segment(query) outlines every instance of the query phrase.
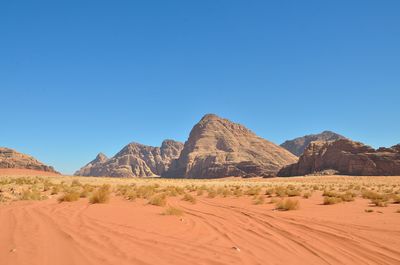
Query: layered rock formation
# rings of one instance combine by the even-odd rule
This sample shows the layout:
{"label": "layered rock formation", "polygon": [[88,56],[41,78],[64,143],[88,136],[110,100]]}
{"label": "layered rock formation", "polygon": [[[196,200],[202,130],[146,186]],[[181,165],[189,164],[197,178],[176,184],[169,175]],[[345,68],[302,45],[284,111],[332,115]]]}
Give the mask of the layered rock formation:
{"label": "layered rock formation", "polygon": [[178,159],[172,162],[170,169],[162,175],[166,177],[181,178],[217,178],[231,176],[267,176],[275,174],[282,167],[297,161],[297,157],[286,150],[266,140],[259,137],[243,126],[217,116],[212,114],[208,114],[202,118],[200,122],[194,126],[186,143]]}
{"label": "layered rock formation", "polygon": [[302,155],[304,151],[311,142],[316,141],[332,141],[342,139],[346,139],[345,137],[339,134],[329,131],[323,131],[322,133],[316,134],[307,135],[302,137],[294,138],[296,139],[286,141],[282,144],[280,146],[291,152],[293,154],[297,156],[298,156]]}
{"label": "layered rock formation", "polygon": [[13,169],[25,169],[36,170],[55,173],[60,174],[52,167],[44,164],[40,162],[31,156],[24,154],[18,152],[12,149],[0,147],[0,168]]}
{"label": "layered rock formation", "polygon": [[297,163],[285,167],[279,171],[278,176],[298,176],[317,173],[327,170],[333,170],[342,175],[358,175],[362,176],[383,175],[400,175],[400,144],[389,148],[380,148],[376,150],[364,144],[346,139],[339,140],[329,142],[323,141],[311,142],[304,152]]}
{"label": "layered rock formation", "polygon": [[131,143],[126,146],[118,153],[113,157],[109,159],[104,155],[100,153],[95,159],[76,172],[75,175],[86,176],[99,176],[122,177],[145,177],[158,176],[168,169],[172,160],[178,158],[180,153],[183,148],[183,143],[178,142],[171,140],[165,140],[160,147],[155,147],[144,145],[137,143]]}

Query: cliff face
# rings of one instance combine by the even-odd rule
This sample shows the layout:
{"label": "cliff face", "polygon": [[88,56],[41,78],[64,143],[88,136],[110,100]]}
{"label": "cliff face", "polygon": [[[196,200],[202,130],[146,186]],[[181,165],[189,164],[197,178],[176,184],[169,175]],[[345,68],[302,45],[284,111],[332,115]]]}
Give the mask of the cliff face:
{"label": "cliff face", "polygon": [[310,143],[297,163],[284,167],[278,172],[278,176],[298,176],[310,174],[327,170],[333,170],[342,175],[363,175],[367,176],[372,175],[400,175],[400,151],[399,144],[390,148],[380,148],[376,150],[364,144],[345,139],[335,141],[327,142],[314,142]]}
{"label": "cliff face", "polygon": [[126,146],[118,153],[113,157],[109,159],[101,153],[92,161],[76,172],[75,175],[88,176],[99,176],[122,177],[148,177],[160,175],[169,168],[169,166],[172,160],[178,157],[183,147],[183,144],[172,140],[165,140],[160,147],[156,147],[148,146],[137,143],[131,143]]}
{"label": "cliff face", "polygon": [[314,141],[332,141],[342,139],[346,139],[345,137],[336,133],[329,131],[324,131],[324,132],[317,134],[308,135],[301,137],[296,138],[292,140],[285,141],[281,146],[282,147],[289,151],[293,154],[297,156],[301,156],[309,144]]}
{"label": "cliff face", "polygon": [[185,178],[217,178],[231,176],[264,176],[276,173],[281,167],[297,161],[296,157],[286,150],[266,140],[259,137],[243,126],[217,116],[210,114],[203,117],[199,123],[194,126],[186,143],[178,159],[172,162],[170,169],[162,175],[166,177]]}
{"label": "cliff face", "polygon": [[4,168],[8,169],[10,168],[23,169],[27,169],[43,171],[48,172],[57,173],[59,172],[55,171],[53,167],[44,164],[40,162],[31,156],[24,154],[18,152],[12,149],[6,148],[0,148],[0,168]]}

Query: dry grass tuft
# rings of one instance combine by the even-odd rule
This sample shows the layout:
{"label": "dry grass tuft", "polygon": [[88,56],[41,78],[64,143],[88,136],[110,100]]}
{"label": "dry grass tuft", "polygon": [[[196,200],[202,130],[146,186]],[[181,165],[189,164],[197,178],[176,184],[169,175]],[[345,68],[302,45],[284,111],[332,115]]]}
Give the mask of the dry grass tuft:
{"label": "dry grass tuft", "polygon": [[325,196],[323,202],[324,205],[331,205],[343,202],[343,200],[339,197],[331,197]]}
{"label": "dry grass tuft", "polygon": [[181,209],[174,207],[171,206],[167,207],[163,213],[163,215],[167,215],[182,216],[184,213],[185,212]]}
{"label": "dry grass tuft", "polygon": [[92,204],[102,203],[106,203],[109,201],[111,193],[111,189],[110,185],[107,185],[105,184],[93,192],[89,199],[89,202]]}
{"label": "dry grass tuft", "polygon": [[70,202],[79,200],[81,194],[75,191],[68,191],[70,192],[65,192],[62,196],[58,198],[58,202]]}
{"label": "dry grass tuft", "polygon": [[164,194],[158,194],[154,196],[149,200],[149,204],[157,206],[165,206],[167,201],[166,198],[166,194],[162,193]]}
{"label": "dry grass tuft", "polygon": [[295,210],[299,209],[299,201],[294,199],[287,199],[285,200],[280,200],[280,201],[276,203],[276,209],[279,210],[284,211]]}
{"label": "dry grass tuft", "polygon": [[195,197],[188,193],[187,193],[183,196],[182,200],[185,201],[192,202],[190,203],[194,204],[198,201],[197,200]]}
{"label": "dry grass tuft", "polygon": [[258,205],[264,204],[265,203],[265,199],[264,197],[260,195],[261,196],[255,196],[253,200],[253,204]]}

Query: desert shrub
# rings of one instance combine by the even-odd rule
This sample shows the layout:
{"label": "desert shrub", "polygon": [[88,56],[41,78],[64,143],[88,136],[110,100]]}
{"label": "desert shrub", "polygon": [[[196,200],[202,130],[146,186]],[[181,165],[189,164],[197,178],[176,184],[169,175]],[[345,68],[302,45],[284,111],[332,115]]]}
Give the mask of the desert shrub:
{"label": "desert shrub", "polygon": [[249,189],[245,191],[245,195],[254,196],[259,194],[261,190],[261,188],[259,187],[253,187],[249,188]]}
{"label": "desert shrub", "polygon": [[[166,192],[168,196],[173,197],[184,194],[185,193],[185,189],[180,187],[174,186],[169,186],[165,189],[165,193]],[[188,189],[191,190],[191,189],[192,188]]]}
{"label": "desert shrub", "polygon": [[268,203],[271,204],[277,203],[279,200],[278,198],[273,197],[273,199],[272,197]]}
{"label": "desert shrub", "polygon": [[296,196],[300,196],[301,194],[302,193],[298,190],[294,189],[288,189],[286,192],[287,196],[292,197]]}
{"label": "desert shrub", "polygon": [[267,190],[266,188],[265,195],[270,196],[272,196],[273,192],[274,194],[274,189],[272,188],[268,188]]}
{"label": "desert shrub", "polygon": [[383,199],[387,196],[386,195],[378,193],[374,191],[370,190],[364,190],[362,193],[362,198],[367,199],[373,200],[378,199]]}
{"label": "desert shrub", "polygon": [[243,192],[241,188],[239,187],[238,186],[235,190],[234,188],[233,195],[237,197],[241,197],[243,194]]}
{"label": "desert shrub", "polygon": [[370,203],[378,207],[387,207],[388,204],[387,199],[381,199],[377,198],[379,199],[373,199],[369,202],[372,202]]}
{"label": "desert shrub", "polygon": [[232,195],[233,194],[231,190],[227,188],[226,188],[224,189],[223,189],[221,194],[223,197],[227,197]]}
{"label": "desert shrub", "polygon": [[288,199],[284,200],[280,200],[280,201],[276,203],[276,208],[277,210],[286,211],[291,210],[295,210],[299,208],[299,201],[294,199]]}
{"label": "desert shrub", "polygon": [[392,199],[393,203],[398,204],[400,204],[400,195],[396,194],[395,193],[392,197]]}
{"label": "desert shrub", "polygon": [[74,179],[71,184],[71,187],[78,187],[83,185],[78,181],[80,180]]}
{"label": "desert shrub", "polygon": [[310,192],[304,192],[303,194],[303,198],[307,199],[311,197],[312,193]]}
{"label": "desert shrub", "polygon": [[59,193],[62,187],[61,185],[56,185],[54,186],[53,186],[50,193],[52,194],[50,195],[55,195]]}
{"label": "desert shrub", "polygon": [[279,197],[283,197],[287,196],[287,189],[284,187],[279,186],[275,188],[275,194]]}
{"label": "desert shrub", "polygon": [[34,190],[24,190],[21,195],[20,199],[23,200],[40,200],[44,199],[44,198],[38,190],[32,189]]}
{"label": "desert shrub", "polygon": [[63,202],[68,202],[77,201],[80,197],[80,193],[79,193],[75,191],[68,191],[70,192],[65,192],[62,196],[58,198],[58,200],[60,203]]}
{"label": "desert shrub", "polygon": [[136,191],[134,190],[130,190],[126,192],[124,198],[131,201],[137,200],[135,199],[138,197]]}
{"label": "desert shrub", "polygon": [[208,198],[215,198],[217,196],[217,192],[213,189],[209,189],[208,192]]}
{"label": "desert shrub", "polygon": [[188,193],[187,193],[183,196],[182,200],[185,201],[192,202],[190,203],[195,204],[197,201],[195,197]]}
{"label": "desert shrub", "polygon": [[341,201],[343,200],[339,197],[331,197],[325,196],[323,202],[324,205],[331,205],[339,203],[343,202]]}
{"label": "desert shrub", "polygon": [[109,201],[111,193],[111,189],[110,185],[108,185],[104,184],[93,192],[90,197],[89,200],[90,203],[94,204],[101,203],[105,203]]}
{"label": "desert shrub", "polygon": [[154,196],[149,200],[149,204],[157,206],[165,206],[167,201],[166,200],[166,194],[162,193],[164,194],[158,194]]}
{"label": "desert shrub", "polygon": [[171,206],[167,207],[163,213],[163,215],[171,215],[180,216],[184,214],[184,211],[181,209],[174,207]]}
{"label": "desert shrub", "polygon": [[265,202],[265,198],[262,196],[255,196],[253,200],[253,204],[257,205],[264,204]]}
{"label": "desert shrub", "polygon": [[347,202],[354,201],[354,199],[356,196],[357,195],[351,192],[348,191],[343,194],[340,194],[340,198],[343,199],[341,200]]}
{"label": "desert shrub", "polygon": [[204,192],[204,190],[200,189],[198,190],[197,191],[196,195],[198,196],[202,196]]}
{"label": "desert shrub", "polygon": [[146,186],[141,186],[137,187],[136,192],[137,192],[137,196],[140,198],[148,199],[152,197],[156,192],[157,186],[155,185],[150,185]]}

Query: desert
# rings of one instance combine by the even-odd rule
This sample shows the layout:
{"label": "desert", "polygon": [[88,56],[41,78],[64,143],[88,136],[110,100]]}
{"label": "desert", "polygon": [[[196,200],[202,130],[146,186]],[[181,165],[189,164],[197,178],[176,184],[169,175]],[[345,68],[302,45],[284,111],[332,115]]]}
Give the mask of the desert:
{"label": "desert", "polygon": [[181,0],[121,1],[57,1],[1,0],[0,8],[0,265],[400,265],[400,1],[297,1],[185,1]]}
{"label": "desert", "polygon": [[0,219],[2,230],[0,237],[0,259],[4,265],[22,264],[189,264],[400,264],[400,251],[397,246],[400,239],[400,177],[386,177],[313,176],[289,178],[254,179],[230,178],[211,180],[138,178],[134,179],[45,176],[24,176],[8,173],[1,176],[0,186],[1,190]]}

